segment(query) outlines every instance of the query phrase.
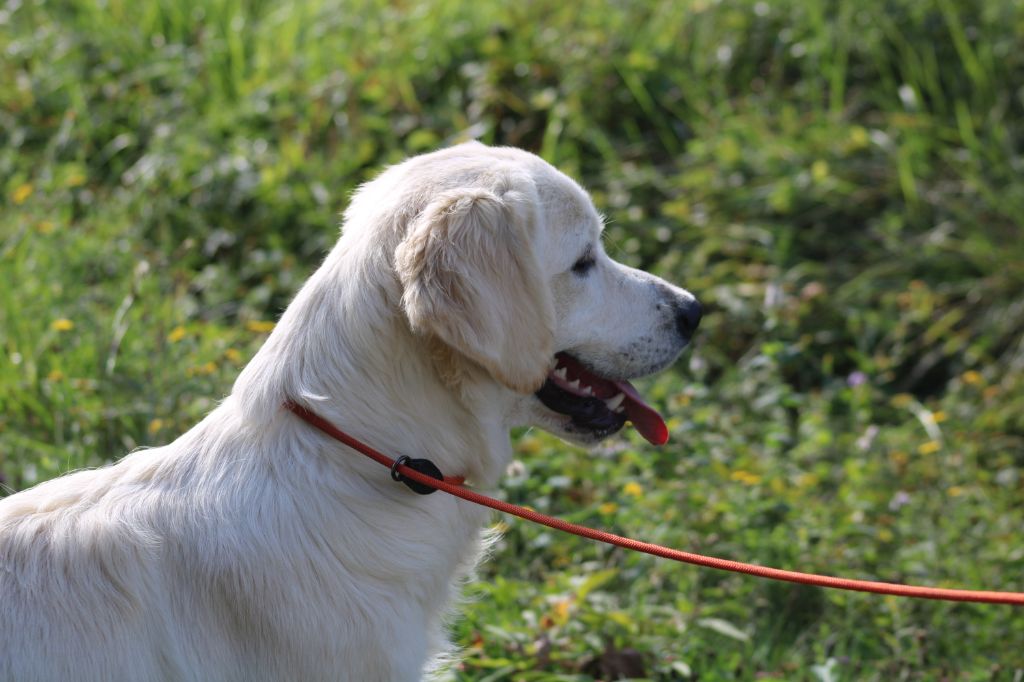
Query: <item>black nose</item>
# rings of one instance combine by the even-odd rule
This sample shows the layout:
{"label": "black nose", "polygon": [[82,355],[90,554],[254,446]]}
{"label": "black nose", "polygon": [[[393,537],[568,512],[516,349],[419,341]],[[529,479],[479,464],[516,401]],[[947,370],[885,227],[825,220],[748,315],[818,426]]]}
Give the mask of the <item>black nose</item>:
{"label": "black nose", "polygon": [[685,338],[690,338],[695,332],[700,322],[702,315],[702,305],[695,299],[691,299],[682,304],[678,309],[676,321],[679,332]]}

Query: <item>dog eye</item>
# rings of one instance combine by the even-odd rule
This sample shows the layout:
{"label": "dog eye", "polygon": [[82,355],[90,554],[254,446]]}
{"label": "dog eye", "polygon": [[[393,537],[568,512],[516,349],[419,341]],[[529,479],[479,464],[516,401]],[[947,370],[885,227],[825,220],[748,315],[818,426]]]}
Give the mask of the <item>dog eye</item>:
{"label": "dog eye", "polygon": [[580,276],[584,276],[592,268],[596,265],[596,261],[594,257],[588,253],[588,254],[576,261],[572,267],[573,273]]}

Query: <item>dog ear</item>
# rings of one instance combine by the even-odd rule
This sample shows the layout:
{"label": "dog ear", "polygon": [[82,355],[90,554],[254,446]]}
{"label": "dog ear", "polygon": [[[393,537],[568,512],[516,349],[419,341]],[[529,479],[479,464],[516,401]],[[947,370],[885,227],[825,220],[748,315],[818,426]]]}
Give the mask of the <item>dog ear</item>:
{"label": "dog ear", "polygon": [[548,286],[538,266],[533,240],[536,229],[537,197],[530,180],[522,178],[519,183],[524,189],[511,189],[511,181],[496,190],[470,188],[447,191],[436,198],[409,224],[408,233],[395,252],[395,266],[403,287],[402,304],[414,331],[435,336],[454,350],[485,368],[492,376],[511,389],[525,394],[539,389],[546,378],[553,353],[554,310]]}

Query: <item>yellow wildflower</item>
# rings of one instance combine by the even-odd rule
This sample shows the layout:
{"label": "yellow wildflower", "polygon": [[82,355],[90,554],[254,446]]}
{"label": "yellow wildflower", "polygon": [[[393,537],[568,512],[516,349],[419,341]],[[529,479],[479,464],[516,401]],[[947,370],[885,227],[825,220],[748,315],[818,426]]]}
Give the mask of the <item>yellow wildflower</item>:
{"label": "yellow wildflower", "polygon": [[947,494],[951,497],[958,497],[964,494],[964,489],[960,486],[952,486],[947,489]]}
{"label": "yellow wildflower", "polygon": [[608,502],[600,505],[598,509],[602,515],[611,515],[615,513],[618,509],[618,505],[612,502]]}
{"label": "yellow wildflower", "polygon": [[29,183],[25,183],[18,186],[12,193],[12,200],[15,205],[19,205],[23,203],[32,195],[34,187]]}
{"label": "yellow wildflower", "polygon": [[209,375],[215,372],[217,367],[212,361],[200,365],[186,368],[186,376],[190,377],[195,376]]}
{"label": "yellow wildflower", "polygon": [[924,455],[929,455],[938,452],[941,448],[940,443],[934,440],[930,440],[920,445],[918,449],[919,454]]}
{"label": "yellow wildflower", "polygon": [[570,607],[571,605],[569,599],[562,599],[555,602],[549,615],[552,622],[556,625],[565,625],[569,619]]}
{"label": "yellow wildflower", "polygon": [[186,331],[184,327],[179,325],[172,330],[167,336],[167,340],[172,343],[176,343],[182,340],[186,335]]}
{"label": "yellow wildflower", "polygon": [[51,322],[51,329],[58,332],[69,331],[73,329],[75,325],[72,321],[66,318],[59,318]]}
{"label": "yellow wildflower", "polygon": [[983,382],[983,377],[979,372],[972,370],[968,370],[961,375],[961,378],[964,383],[971,385],[977,385]]}
{"label": "yellow wildflower", "polygon": [[624,486],[623,491],[624,494],[638,498],[643,495],[643,489],[641,485],[635,482],[629,482]]}
{"label": "yellow wildflower", "polygon": [[225,352],[225,358],[234,363],[238,363],[241,359],[241,353],[236,349],[232,348],[228,348]]}
{"label": "yellow wildflower", "polygon": [[148,426],[148,432],[151,434],[155,434],[162,429],[164,424],[163,420],[158,418],[153,418],[150,422]]}
{"label": "yellow wildflower", "polygon": [[274,329],[275,323],[271,321],[252,320],[246,324],[246,328],[250,331],[258,333],[269,333]]}
{"label": "yellow wildflower", "polygon": [[848,147],[853,150],[860,149],[866,147],[870,141],[870,136],[867,130],[860,126],[854,126],[849,130],[848,143]]}
{"label": "yellow wildflower", "polygon": [[686,407],[690,405],[692,401],[691,395],[686,394],[679,394],[674,396],[673,400],[676,407]]}
{"label": "yellow wildflower", "polygon": [[54,369],[47,375],[47,379],[51,382],[58,382],[64,378],[64,373],[58,369]]}
{"label": "yellow wildflower", "polygon": [[736,481],[737,481],[749,486],[753,486],[759,484],[762,480],[762,476],[743,470],[736,470],[730,474],[730,479]]}
{"label": "yellow wildflower", "polygon": [[527,436],[522,438],[521,438],[517,444],[517,451],[526,454],[538,454],[542,448],[542,444],[538,438]]}

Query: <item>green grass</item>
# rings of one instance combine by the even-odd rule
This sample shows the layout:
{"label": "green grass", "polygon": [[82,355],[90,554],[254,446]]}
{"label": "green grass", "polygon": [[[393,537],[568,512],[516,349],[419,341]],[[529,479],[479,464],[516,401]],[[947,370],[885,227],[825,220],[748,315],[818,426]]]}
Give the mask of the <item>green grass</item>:
{"label": "green grass", "polygon": [[[647,382],[644,389],[671,417],[672,441],[658,450],[629,435],[587,454],[535,431],[516,436],[519,461],[501,493],[544,511],[685,549],[802,570],[948,586],[1024,590],[1024,11],[1013,0],[911,0],[724,2],[434,3],[72,0],[8,3],[0,13],[0,475],[12,490],[175,437],[213,406],[263,339],[266,329],[336,237],[338,216],[352,190],[388,163],[466,136],[533,149],[581,180],[610,219],[606,244],[613,256],[676,281],[698,294],[708,310],[697,342],[673,371]],[[910,601],[779,585],[633,555],[508,521],[506,535],[467,593],[471,600],[453,631],[466,656],[453,675],[458,680],[606,680],[627,675],[655,680],[1019,680],[1024,678],[1024,613],[1019,609]]]}

